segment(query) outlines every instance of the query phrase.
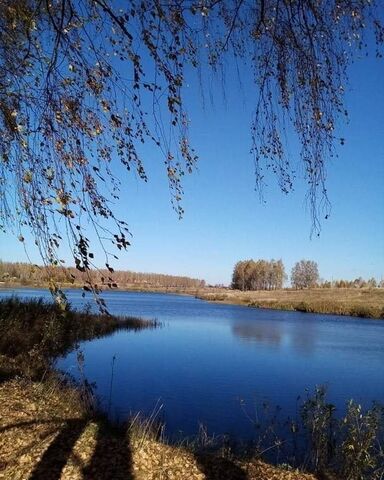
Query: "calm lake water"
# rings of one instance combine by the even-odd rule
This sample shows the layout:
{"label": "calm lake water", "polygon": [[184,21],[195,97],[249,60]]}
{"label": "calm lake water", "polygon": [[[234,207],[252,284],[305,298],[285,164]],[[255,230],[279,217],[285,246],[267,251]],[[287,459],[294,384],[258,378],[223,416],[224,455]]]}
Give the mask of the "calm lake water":
{"label": "calm lake water", "polygon": [[[254,428],[251,420],[261,413],[260,405],[265,401],[274,406],[280,406],[282,419],[296,414],[298,396],[305,397],[307,389],[312,390],[317,385],[324,384],[328,386],[329,400],[342,410],[350,397],[368,407],[373,400],[384,402],[384,321],[339,316],[277,311],[208,303],[191,297],[162,294],[123,292],[114,291],[103,294],[111,313],[133,315],[162,321],[162,328],[137,332],[118,332],[109,337],[82,343],[80,347],[85,356],[85,373],[88,380],[96,384],[96,391],[103,406],[107,409],[111,392],[111,416],[120,420],[139,410],[148,416],[159,404],[163,405],[160,418],[165,422],[168,436],[196,434],[200,422],[206,426],[210,434],[230,434],[240,438],[252,438]],[[80,376],[74,351],[64,358],[58,360],[58,367],[76,377]],[[16,293],[21,297],[49,296],[45,290],[17,289]],[[80,291],[72,290],[66,294],[75,308],[85,304]],[[9,290],[0,292],[1,297],[11,294]],[[112,389],[111,382],[113,357],[114,361]]]}

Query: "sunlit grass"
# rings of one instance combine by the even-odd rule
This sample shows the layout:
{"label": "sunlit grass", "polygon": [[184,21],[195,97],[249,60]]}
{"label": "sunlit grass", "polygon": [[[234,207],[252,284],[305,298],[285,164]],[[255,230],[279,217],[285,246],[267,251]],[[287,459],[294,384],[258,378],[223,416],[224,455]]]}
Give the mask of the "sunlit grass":
{"label": "sunlit grass", "polygon": [[209,291],[199,293],[198,297],[204,300],[245,305],[255,307],[297,311],[304,312],[333,314],[375,318],[384,318],[384,289],[359,289],[355,288],[347,289],[324,289],[319,288],[315,289],[292,290],[290,289],[267,291],[250,291],[244,292],[236,290],[212,289]]}

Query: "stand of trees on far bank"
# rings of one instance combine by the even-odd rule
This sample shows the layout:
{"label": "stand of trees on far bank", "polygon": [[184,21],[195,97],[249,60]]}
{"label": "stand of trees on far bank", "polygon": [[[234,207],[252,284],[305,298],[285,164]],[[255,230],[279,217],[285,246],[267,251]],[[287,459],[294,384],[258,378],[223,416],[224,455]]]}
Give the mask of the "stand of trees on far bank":
{"label": "stand of trees on far bank", "polygon": [[[285,281],[288,278],[285,272],[285,267],[281,259],[268,261],[263,259],[255,260],[250,259],[237,262],[234,268],[232,279],[231,288],[243,291],[266,290],[271,290],[282,289]],[[334,280],[330,281],[320,279],[317,262],[310,260],[301,260],[296,263],[292,269],[290,279],[291,287],[296,289],[313,288],[384,288],[384,279],[378,282],[375,278],[365,280],[361,277],[351,280]]]}
{"label": "stand of trees on far bank", "polygon": [[[35,285],[42,286],[53,281],[59,284],[65,284],[84,285],[85,281],[84,274],[74,267],[63,268],[65,267],[48,268],[21,262],[14,263],[10,262],[4,262],[0,260],[0,281],[6,283],[19,283],[23,285]],[[166,288],[170,287],[183,288],[201,288],[205,286],[205,281],[184,276],[178,276],[154,273],[143,273],[128,271],[115,271],[111,272],[105,269],[89,271],[92,276],[92,281],[97,284],[112,287],[138,286],[159,287]]]}
{"label": "stand of trees on far bank", "polygon": [[316,287],[319,282],[319,274],[318,267],[317,263],[311,260],[301,260],[295,264],[292,270],[291,275],[291,284],[293,288],[311,288]]}
{"label": "stand of trees on far bank", "polygon": [[[18,262],[14,263],[0,260],[0,283],[4,285],[14,284],[40,286],[47,286],[53,281],[60,285],[73,284],[76,288],[85,284],[84,273],[73,267],[62,267],[48,268],[28,263]],[[153,273],[144,273],[119,270],[111,272],[105,269],[89,271],[92,276],[92,281],[104,287],[155,288],[203,288],[207,286],[205,280],[181,276]],[[231,288],[242,291],[263,290],[276,290],[284,288],[284,283],[288,278],[285,272],[285,268],[282,260],[259,260],[238,261],[234,268],[232,279]],[[302,260],[294,265],[290,279],[292,288],[300,289],[305,288],[384,288],[384,279],[377,281],[374,277],[366,280],[361,277],[351,280],[321,280],[319,276],[317,263],[309,260]]]}
{"label": "stand of trees on far bank", "polygon": [[285,269],[282,260],[272,260],[269,261],[265,260],[250,260],[240,261],[235,265],[232,280],[232,288],[244,291],[248,290],[274,290],[283,288],[283,284],[286,277]]}

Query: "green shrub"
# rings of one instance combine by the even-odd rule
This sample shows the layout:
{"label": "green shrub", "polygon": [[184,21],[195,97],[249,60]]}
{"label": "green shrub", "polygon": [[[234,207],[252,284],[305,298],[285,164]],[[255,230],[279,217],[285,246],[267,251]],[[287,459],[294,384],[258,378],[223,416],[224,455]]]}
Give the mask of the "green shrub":
{"label": "green shrub", "polygon": [[336,416],[336,410],[334,406],[326,401],[326,392],[324,387],[315,388],[314,395],[306,400],[301,409],[301,415],[302,425],[307,437],[304,443],[306,454],[305,465],[311,470],[319,473],[332,472],[338,479],[351,480],[380,480],[384,478],[384,451],[382,445],[384,434],[384,408],[376,403],[371,408],[364,412],[361,406],[352,400],[348,401],[346,414],[339,420]]}

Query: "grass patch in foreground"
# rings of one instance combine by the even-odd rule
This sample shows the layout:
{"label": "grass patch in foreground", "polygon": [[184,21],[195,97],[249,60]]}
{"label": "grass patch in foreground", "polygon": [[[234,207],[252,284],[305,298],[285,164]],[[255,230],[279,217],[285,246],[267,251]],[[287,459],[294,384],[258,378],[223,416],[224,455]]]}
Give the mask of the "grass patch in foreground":
{"label": "grass patch in foreground", "polygon": [[[229,443],[217,437],[210,438],[204,430],[197,440],[177,445],[167,444],[163,438],[159,438],[160,431],[155,418],[141,420],[138,415],[124,425],[114,426],[90,410],[83,398],[79,388],[62,382],[58,376],[52,375],[42,382],[33,382],[24,378],[0,383],[0,478],[13,478],[78,480],[82,479],[127,480],[338,480],[381,480],[384,474],[384,453],[380,441],[384,417],[382,409],[376,406],[366,412],[353,402],[349,402],[346,414],[340,419],[336,419],[334,407],[326,402],[325,391],[320,388],[304,401],[300,409],[301,423],[295,425],[295,431],[306,440],[304,456],[300,468],[294,468],[287,464],[276,467],[264,462],[257,448],[232,449]],[[279,440],[280,447],[290,440]],[[315,473],[302,473],[303,468]],[[271,448],[277,448],[272,442]]]}
{"label": "grass patch in foreground", "polygon": [[0,300],[0,379],[17,374],[33,378],[37,378],[47,371],[55,358],[68,352],[79,342],[105,336],[122,329],[137,331],[158,326],[157,321],[149,321],[134,317],[120,316],[113,316],[86,311],[79,311],[69,308],[64,311],[56,304],[39,299],[24,300],[14,297]]}
{"label": "grass patch in foreground", "polygon": [[19,379],[0,383],[0,478],[43,480],[69,480],[92,479],[117,480],[315,480],[314,476],[293,470],[289,472],[267,464],[256,457],[244,459],[220,452],[208,452],[203,449],[188,448],[167,444],[157,438],[156,432],[151,431],[148,421],[140,422],[137,417],[126,425],[114,428],[104,420],[90,415],[82,405],[77,389],[62,384],[53,378],[40,383]]}

